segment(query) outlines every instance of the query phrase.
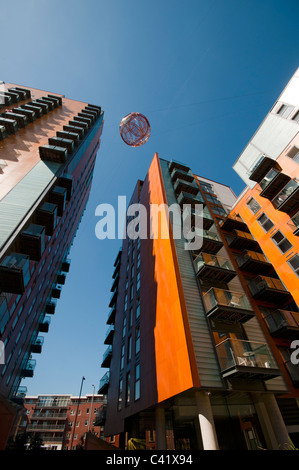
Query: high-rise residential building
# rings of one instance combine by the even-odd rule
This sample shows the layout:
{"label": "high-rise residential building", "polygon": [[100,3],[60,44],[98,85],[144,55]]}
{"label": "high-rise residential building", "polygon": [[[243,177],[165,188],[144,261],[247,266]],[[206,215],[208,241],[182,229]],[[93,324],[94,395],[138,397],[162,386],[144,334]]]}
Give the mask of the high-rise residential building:
{"label": "high-rise residential building", "polygon": [[96,157],[99,147],[103,124],[102,107],[70,99],[62,95],[28,87],[2,83],[0,89],[0,221],[0,337],[1,341],[0,388],[0,447],[4,448],[17,411],[16,401],[19,395],[22,378],[33,376],[37,354],[41,352],[44,339],[43,334],[47,332],[70,265],[69,251],[88,200]]}
{"label": "high-rise residential building", "polygon": [[[125,239],[115,261],[105,343],[107,347],[101,366],[109,369],[100,381],[99,393],[107,393],[105,435],[120,434],[123,440],[133,437],[143,438],[148,431],[155,432],[157,449],[277,449],[290,444],[290,439],[299,447],[299,366],[293,340],[299,339],[298,266],[298,245],[295,228],[298,199],[296,180],[298,176],[298,110],[298,72],[290,83],[236,163],[235,168],[248,186],[238,199],[229,186],[195,174],[186,163],[166,160],[155,155],[144,181],[138,181],[129,205],[138,204],[141,212],[145,208],[151,230],[142,237],[140,225],[135,227],[140,236],[135,239],[129,236]],[[190,204],[193,227],[201,219],[202,246],[186,249],[186,235],[178,236],[190,214],[183,209]],[[164,239],[151,209],[154,205],[169,208],[179,205],[182,210],[180,218],[170,216],[169,234]],[[194,211],[196,203],[204,206],[199,219]],[[166,225],[167,210],[160,210],[161,221]],[[128,227],[135,219],[131,215],[127,220]],[[268,174],[274,168],[276,175]],[[289,114],[282,112],[289,107]]]}
{"label": "high-rise residential building", "polygon": [[77,447],[84,446],[87,432],[92,432],[95,436],[103,438],[103,427],[95,426],[96,417],[106,402],[106,398],[102,395],[92,394],[88,394],[85,396],[59,395],[48,394],[50,395],[27,396],[24,400],[24,404],[26,411],[26,418],[19,427],[19,433],[25,432],[29,435],[39,437],[42,442],[42,447],[48,450],[75,450]]}

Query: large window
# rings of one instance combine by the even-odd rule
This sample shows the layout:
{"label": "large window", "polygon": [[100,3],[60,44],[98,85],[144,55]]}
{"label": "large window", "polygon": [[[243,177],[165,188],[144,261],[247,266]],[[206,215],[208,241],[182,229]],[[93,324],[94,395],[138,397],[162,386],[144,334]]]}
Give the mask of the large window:
{"label": "large window", "polygon": [[257,219],[260,224],[265,231],[268,232],[274,225],[272,221],[267,217],[265,213],[264,213]]}
{"label": "large window", "polygon": [[287,238],[283,235],[281,231],[277,231],[271,238],[280,250],[282,253],[286,253],[291,247],[292,249],[292,245]]}

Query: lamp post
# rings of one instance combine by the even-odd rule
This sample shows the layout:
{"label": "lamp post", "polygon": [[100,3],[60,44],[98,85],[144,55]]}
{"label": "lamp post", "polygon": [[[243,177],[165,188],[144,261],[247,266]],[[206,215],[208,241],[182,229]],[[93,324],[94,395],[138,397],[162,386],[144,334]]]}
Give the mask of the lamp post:
{"label": "lamp post", "polygon": [[77,405],[76,413],[75,418],[73,429],[71,445],[70,447],[72,451],[74,435],[77,419],[78,414],[79,406],[81,395],[83,384],[83,382],[85,379],[84,375],[82,378],[80,389],[79,397]]}
{"label": "lamp post", "polygon": [[96,386],[92,385],[93,386],[93,390],[92,401],[90,415],[89,419],[88,432],[90,431],[90,427],[92,414],[93,406],[94,397],[95,387]]}

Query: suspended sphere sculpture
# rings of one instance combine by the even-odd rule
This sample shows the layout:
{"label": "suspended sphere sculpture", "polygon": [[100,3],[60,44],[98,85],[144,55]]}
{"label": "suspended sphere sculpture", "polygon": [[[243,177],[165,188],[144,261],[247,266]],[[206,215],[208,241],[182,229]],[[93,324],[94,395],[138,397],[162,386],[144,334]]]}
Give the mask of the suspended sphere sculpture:
{"label": "suspended sphere sculpture", "polygon": [[139,113],[135,112],[129,114],[123,118],[120,124],[120,134],[124,142],[128,145],[134,147],[138,147],[146,143],[150,136],[151,128],[149,122],[145,116]]}

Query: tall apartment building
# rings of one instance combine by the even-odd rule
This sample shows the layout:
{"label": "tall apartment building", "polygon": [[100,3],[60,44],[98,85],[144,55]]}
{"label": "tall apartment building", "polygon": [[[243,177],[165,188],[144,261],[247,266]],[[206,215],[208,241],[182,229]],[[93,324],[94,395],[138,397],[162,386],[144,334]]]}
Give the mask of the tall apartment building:
{"label": "tall apartment building", "polygon": [[35,355],[41,352],[44,338],[41,334],[47,332],[70,265],[69,250],[88,200],[96,157],[99,147],[103,124],[103,113],[100,107],[66,98],[60,94],[52,94],[43,90],[2,83],[0,91],[0,150],[0,328],[2,352],[0,370],[0,448],[4,448],[18,408],[15,403],[22,378],[33,376],[36,360]]}
{"label": "tall apartment building", "polygon": [[77,446],[84,445],[87,432],[91,432],[96,436],[103,437],[103,428],[95,426],[96,417],[106,402],[106,398],[102,395],[87,394],[86,396],[79,397],[68,395],[49,395],[27,396],[24,401],[27,419],[24,423],[23,431],[31,435],[37,436],[41,439],[43,443],[42,447],[48,450],[75,450]]}
{"label": "tall apartment building", "polygon": [[[176,237],[178,220],[173,218],[168,237],[162,238],[157,224],[153,224],[147,238],[133,240],[127,237],[116,259],[108,319],[108,329],[105,342],[108,346],[103,358],[102,367],[110,369],[100,383],[99,393],[107,393],[107,405],[105,434],[119,434],[142,438],[148,430],[155,431],[157,449],[250,449],[263,448],[274,449],[289,442],[289,434],[276,398],[290,395],[288,371],[277,353],[272,336],[261,323],[256,304],[262,299],[273,310],[298,311],[293,297],[280,280],[272,265],[242,219],[227,214],[237,199],[232,190],[227,186],[194,174],[188,166],[175,161],[165,161],[156,154],[144,181],[138,182],[129,205],[136,203],[150,212],[151,205],[178,205],[183,209],[187,203],[193,210],[196,203],[205,206],[201,215],[203,242],[199,249],[185,250],[185,237]],[[245,252],[249,254],[246,267],[238,261]],[[252,273],[249,286],[243,274],[243,268]],[[299,415],[297,406],[295,418],[298,430]],[[161,220],[165,222],[166,213],[162,211]],[[260,276],[266,281],[261,289]]]}

